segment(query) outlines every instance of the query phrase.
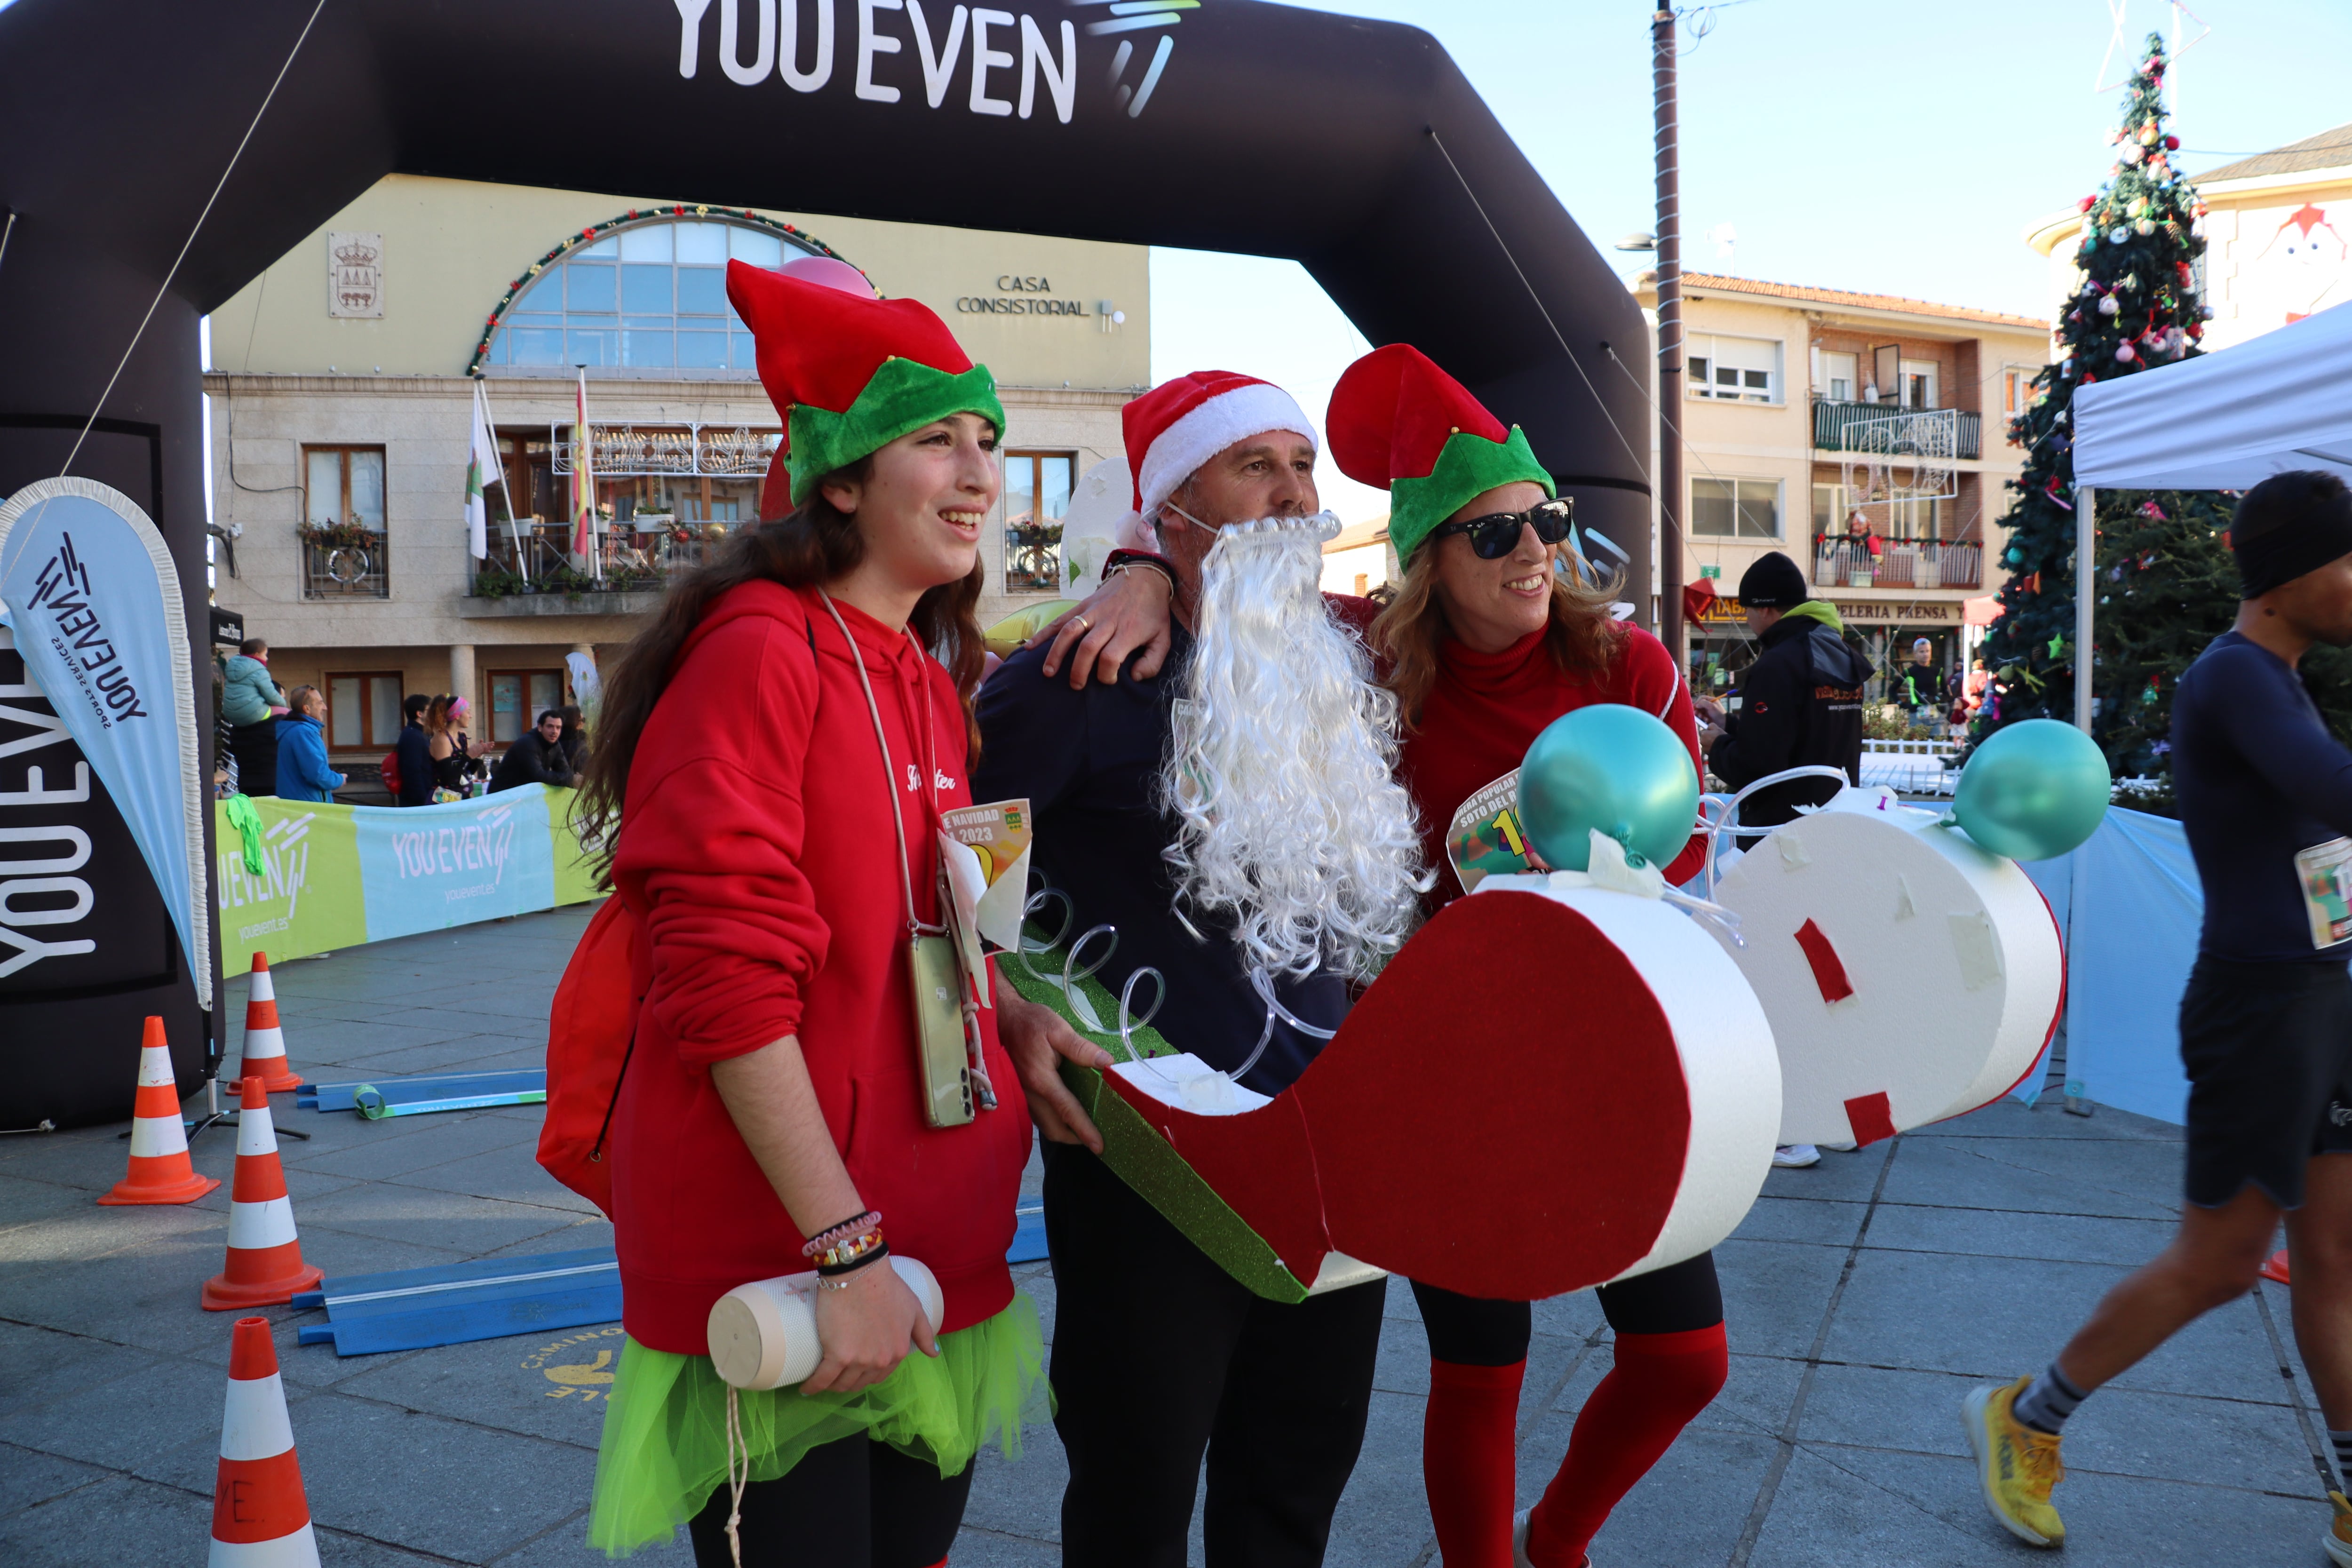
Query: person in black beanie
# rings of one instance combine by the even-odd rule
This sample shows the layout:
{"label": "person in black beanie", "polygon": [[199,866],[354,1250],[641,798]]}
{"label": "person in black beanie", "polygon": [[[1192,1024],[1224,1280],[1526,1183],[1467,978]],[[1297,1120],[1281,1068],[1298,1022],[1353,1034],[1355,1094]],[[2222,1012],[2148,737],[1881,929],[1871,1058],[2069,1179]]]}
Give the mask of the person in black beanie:
{"label": "person in black beanie", "polygon": [[[1740,710],[1730,717],[1707,752],[1708,768],[1734,791],[1777,772],[1813,763],[1840,767],[1859,785],[1866,660],[1843,641],[1843,625],[1832,604],[1811,597],[1801,569],[1786,555],[1774,551],[1757,559],[1739,580],[1739,597],[1749,630],[1760,639],[1761,650],[1739,683]],[[1793,820],[1801,805],[1822,804],[1836,792],[1834,782],[1816,776],[1766,789],[1741,805],[1744,825],[1772,826]]]}
{"label": "person in black beanie", "polygon": [[[2063,1475],[2059,1436],[2076,1405],[2204,1314],[2252,1290],[2283,1218],[2289,1249],[2295,1342],[2329,1428],[2339,1487],[2352,1458],[2352,752],[2331,735],[2298,675],[2299,658],[2314,646],[2352,647],[2352,492],[2333,474],[2299,470],[2272,477],[2245,492],[2230,531],[2242,592],[2234,627],[2215,639],[2178,681],[2171,731],[2174,784],[2204,899],[2199,953],[2179,1005],[2179,1044],[2189,1079],[2184,1203],[2179,1227],[2164,1252],[2113,1287],[2046,1371],[1970,1393],[1962,1412],[1988,1504],[2003,1526],[2032,1545],[2057,1546],[2065,1533],[2049,1490]],[[2352,1568],[2352,1501],[2335,1490],[2333,1527],[2320,1542],[2333,1563]]]}

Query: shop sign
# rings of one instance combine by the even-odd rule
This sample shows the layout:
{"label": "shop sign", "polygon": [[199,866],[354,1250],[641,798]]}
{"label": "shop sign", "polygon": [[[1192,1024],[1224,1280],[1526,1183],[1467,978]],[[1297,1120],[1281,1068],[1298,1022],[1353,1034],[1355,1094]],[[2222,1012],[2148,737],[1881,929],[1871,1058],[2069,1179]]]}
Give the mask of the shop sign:
{"label": "shop sign", "polygon": [[1717,595],[1706,600],[1696,617],[1697,624],[1704,626],[1743,625],[1746,613],[1744,605],[1738,598]]}
{"label": "shop sign", "polygon": [[1833,604],[1841,618],[1850,625],[1959,625],[1961,618],[1961,604],[1952,601],[1900,602],[1891,601],[1839,602]]}

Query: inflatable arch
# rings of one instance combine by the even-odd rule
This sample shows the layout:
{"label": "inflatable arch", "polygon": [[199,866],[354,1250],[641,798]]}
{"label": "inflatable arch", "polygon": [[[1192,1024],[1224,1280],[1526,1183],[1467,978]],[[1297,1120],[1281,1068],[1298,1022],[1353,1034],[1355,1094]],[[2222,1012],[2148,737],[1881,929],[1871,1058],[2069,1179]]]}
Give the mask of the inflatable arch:
{"label": "inflatable arch", "polygon": [[[21,0],[0,15],[0,495],[61,471],[85,419],[102,416],[71,468],[149,505],[177,561],[193,640],[207,624],[197,320],[387,173],[662,195],[667,199],[1297,258],[1372,342],[1413,342],[1527,435],[1591,530],[1622,548],[1627,583],[1646,584],[1650,569],[1646,328],[1630,294],[1434,40],[1414,28],[1242,0],[1138,6],[1098,0],[1000,0],[1005,10],[936,0],[247,0],[224,7],[148,0]],[[136,856],[96,854],[95,952],[47,974],[37,964],[0,977],[0,1127],[119,1118],[135,1070],[142,1015],[164,1016],[184,1090],[198,1083],[211,1030]],[[121,828],[102,797],[68,806],[11,805],[24,765],[0,754],[0,826],[72,820],[102,848]],[[598,83],[627,83],[626,103],[599,111]],[[209,753],[210,702],[200,682],[197,717]],[[1049,171],[1053,177],[1007,184],[1007,168]],[[72,771],[66,743],[41,758]]]}

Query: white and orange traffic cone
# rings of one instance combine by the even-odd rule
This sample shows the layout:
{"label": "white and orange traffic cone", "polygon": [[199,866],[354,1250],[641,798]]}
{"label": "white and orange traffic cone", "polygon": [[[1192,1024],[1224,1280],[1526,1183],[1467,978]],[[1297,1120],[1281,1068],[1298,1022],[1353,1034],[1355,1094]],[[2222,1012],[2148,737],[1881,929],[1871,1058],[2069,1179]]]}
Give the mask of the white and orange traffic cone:
{"label": "white and orange traffic cone", "polygon": [[320,1562],[268,1321],[257,1315],[236,1321],[217,1471],[208,1568],[318,1568]]}
{"label": "white and orange traffic cone", "polygon": [[219,1180],[196,1173],[192,1165],[163,1021],[158,1016],[145,1018],[127,1175],[96,1202],[106,1205],[186,1204],[219,1186]]}
{"label": "white and orange traffic cone", "polygon": [[235,1310],[289,1302],[294,1292],[310,1289],[322,1279],[322,1269],[303,1263],[263,1079],[248,1073],[243,1082],[226,1264],[223,1272],[205,1281],[200,1300],[206,1310]]}
{"label": "white and orange traffic cone", "polygon": [[[240,1073],[248,1076],[257,1072],[268,1093],[292,1091],[305,1081],[301,1077],[291,1072],[287,1063],[284,1040],[266,954],[257,951],[252,958],[245,1034],[240,1057]],[[244,1078],[226,1086],[233,1091],[241,1091]]]}

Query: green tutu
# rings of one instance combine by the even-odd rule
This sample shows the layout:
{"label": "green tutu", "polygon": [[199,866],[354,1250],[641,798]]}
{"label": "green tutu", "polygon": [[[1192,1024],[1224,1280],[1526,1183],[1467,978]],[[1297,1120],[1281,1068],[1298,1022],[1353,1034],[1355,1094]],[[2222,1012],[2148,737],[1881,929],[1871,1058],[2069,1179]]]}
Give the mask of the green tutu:
{"label": "green tutu", "polygon": [[[1045,1416],[1048,1399],[1039,1315],[1034,1301],[1018,1292],[1006,1309],[988,1320],[939,1337],[937,1359],[913,1350],[884,1381],[852,1394],[803,1394],[794,1388],[739,1392],[739,1419],[753,1482],[784,1475],[815,1447],[861,1434],[937,1466],[942,1477],[958,1475],[992,1436],[1009,1458],[1019,1458],[1023,1424]],[[616,1558],[673,1535],[728,1481],[727,1387],[707,1357],[656,1351],[625,1340],[602,1427],[588,1543]]]}

